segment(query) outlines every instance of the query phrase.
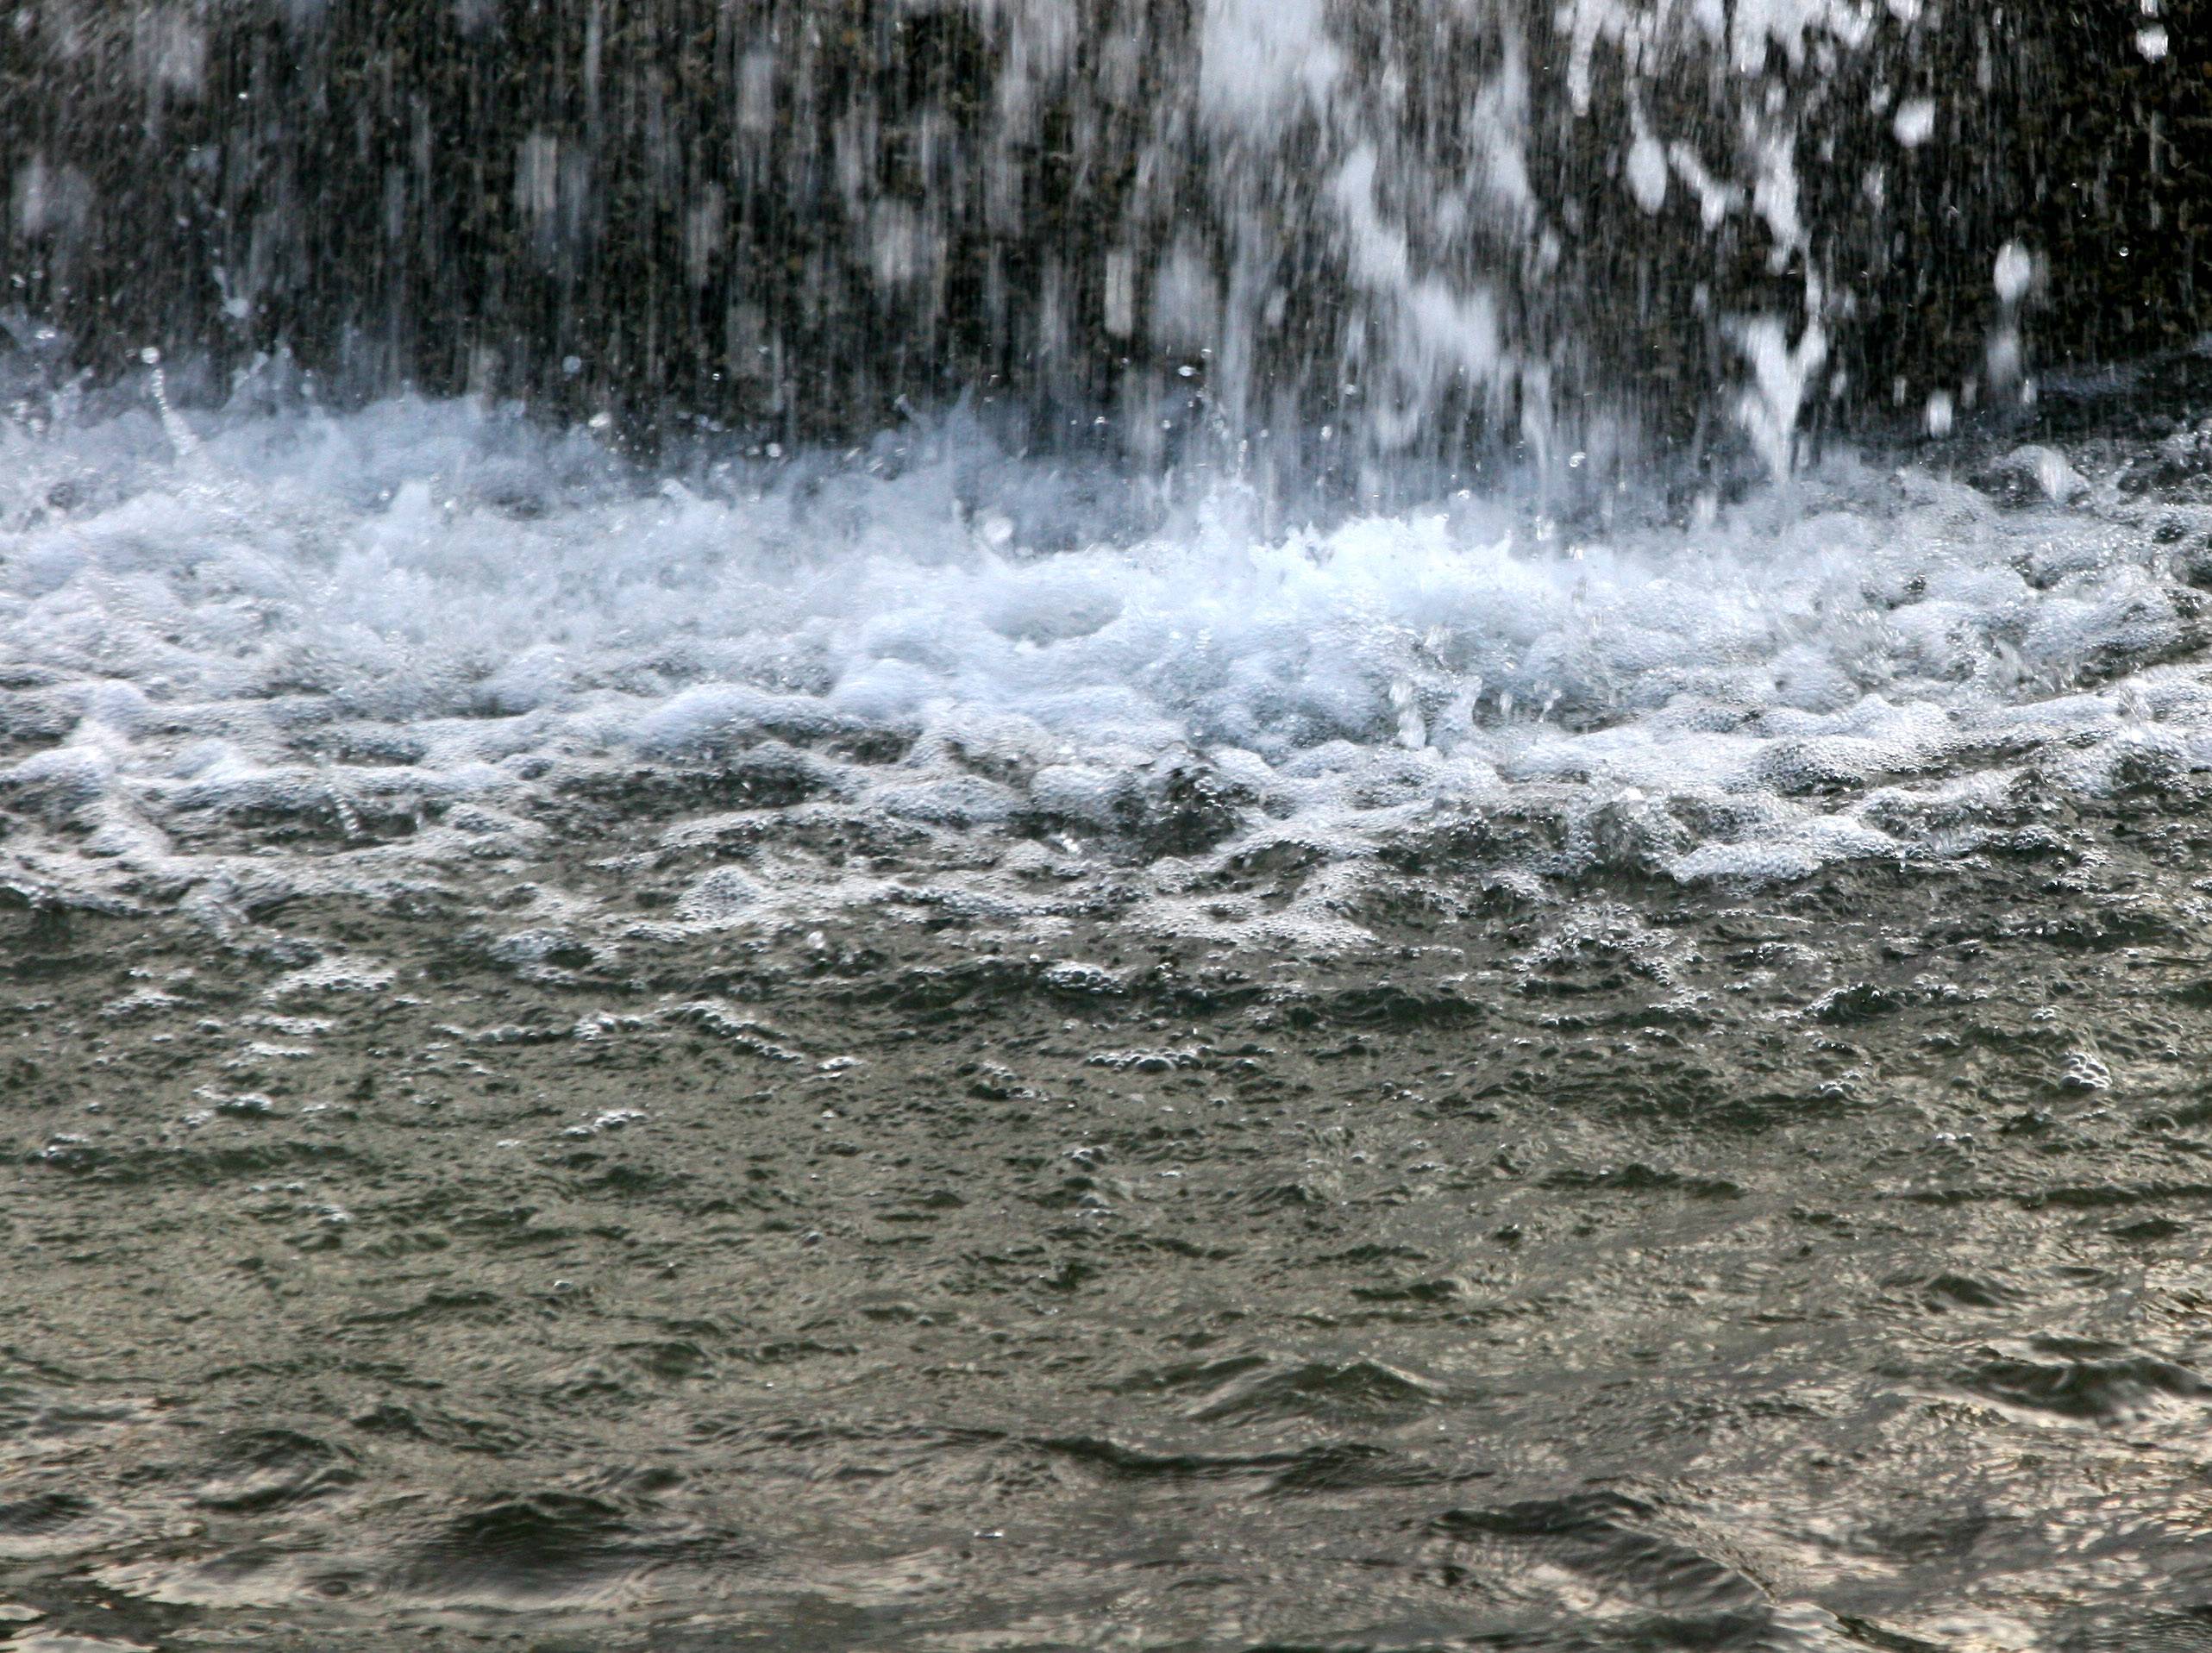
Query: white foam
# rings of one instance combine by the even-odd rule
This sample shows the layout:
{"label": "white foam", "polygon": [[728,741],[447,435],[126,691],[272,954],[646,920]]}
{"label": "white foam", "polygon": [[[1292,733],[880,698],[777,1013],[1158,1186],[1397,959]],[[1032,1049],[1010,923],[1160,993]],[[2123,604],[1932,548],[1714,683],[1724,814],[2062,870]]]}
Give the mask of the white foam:
{"label": "white foam", "polygon": [[[2190,666],[2127,668],[2173,649],[2184,630],[2143,512],[2212,520],[2201,508],[2138,503],[2045,448],[2008,460],[2047,498],[2007,510],[1961,484],[1833,460],[1786,502],[1762,497],[1697,526],[1573,539],[1532,510],[1461,496],[1428,510],[1266,535],[1233,483],[1165,529],[1036,548],[1035,523],[1067,523],[1080,507],[1052,475],[946,435],[907,453],[641,486],[596,447],[467,405],[400,400],[353,414],[208,418],[185,462],[143,415],[34,436],[0,430],[0,804],[28,824],[0,843],[0,882],[47,898],[197,902],[217,926],[305,887],[391,894],[431,863],[530,859],[545,840],[529,808],[549,785],[647,761],[735,764],[760,805],[699,823],[774,847],[780,819],[866,818],[1001,846],[925,886],[775,855],[697,875],[655,935],[780,923],[805,908],[907,904],[1041,924],[1099,846],[1133,840],[1167,855],[1136,914],[1145,924],[1231,936],[1342,939],[1369,848],[1391,836],[1501,810],[1545,810],[1574,825],[1557,866],[1573,864],[1598,811],[1647,859],[1683,878],[1787,878],[1842,859],[1971,848],[1956,821],[1933,827],[1896,802],[2039,751],[2095,787],[2123,744],[2152,741],[2181,769],[2212,765],[2212,703]],[[1335,873],[1307,877],[1291,905],[1211,899],[1205,869],[1266,844],[1303,844]],[[570,944],[581,917],[554,905],[496,944],[524,968]],[[381,967],[319,963],[286,979],[284,994],[383,987]],[[272,820],[299,826],[276,856],[244,848]]]}

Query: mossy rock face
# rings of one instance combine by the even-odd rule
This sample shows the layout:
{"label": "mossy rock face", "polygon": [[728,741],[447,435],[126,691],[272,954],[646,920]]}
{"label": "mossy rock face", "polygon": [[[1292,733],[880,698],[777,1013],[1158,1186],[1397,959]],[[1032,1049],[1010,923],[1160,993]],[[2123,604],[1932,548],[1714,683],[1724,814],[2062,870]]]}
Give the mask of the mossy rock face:
{"label": "mossy rock face", "polygon": [[[18,316],[56,327],[80,365],[113,373],[150,343],[224,373],[282,350],[344,397],[399,387],[522,395],[555,417],[614,410],[649,435],[701,421],[782,441],[842,440],[966,394],[1038,445],[1108,441],[1154,461],[1194,428],[1237,438],[1338,425],[1364,436],[1301,464],[1444,463],[1599,404],[1648,438],[1701,454],[1731,431],[1736,318],[1804,315],[1809,277],[1833,343],[1819,420],[1874,420],[1977,378],[1996,312],[1990,273],[1997,247],[2020,240],[2046,271],[2024,318],[2031,366],[2108,360],[2191,340],[2212,323],[2199,273],[2212,201],[2212,61],[2202,60],[2205,0],[2166,5],[2167,54],[2146,56],[2135,3],[1946,9],[1751,67],[1710,48],[1638,68],[1601,42],[1577,101],[1558,8],[1516,0],[1482,7],[1352,0],[1328,12],[1328,43],[1344,64],[1326,104],[1278,110],[1263,143],[1224,128],[1197,72],[1208,21],[1202,0],[1092,0],[988,8],[877,0],[223,0],[101,9],[46,0],[0,36],[0,178],[10,185],[5,263]],[[1379,158],[1373,199],[1395,257],[1456,295],[1482,294],[1502,360],[1492,369],[1428,361],[1345,221],[1344,167],[1365,146]],[[1623,163],[1641,129],[1743,180],[1755,132],[1789,135],[1805,237],[1787,247],[1746,192],[1713,225],[1679,171],[1656,212],[1635,200]],[[1929,140],[1901,146],[1889,110],[1921,95],[1936,102]]]}

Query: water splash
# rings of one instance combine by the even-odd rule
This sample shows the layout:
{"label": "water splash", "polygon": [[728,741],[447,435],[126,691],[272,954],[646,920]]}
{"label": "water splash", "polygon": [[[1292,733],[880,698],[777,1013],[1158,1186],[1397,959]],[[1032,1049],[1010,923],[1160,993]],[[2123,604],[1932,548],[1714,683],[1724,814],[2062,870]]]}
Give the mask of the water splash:
{"label": "water splash", "polygon": [[[2006,82],[2050,55],[2035,24],[1829,0],[1470,0],[1451,8],[1127,0],[853,1],[836,28],[797,0],[737,9],[695,0],[565,9],[502,3],[361,9],[260,0],[211,16],[147,9],[126,28],[57,1],[28,8],[4,44],[26,117],[0,135],[0,175],[14,179],[7,248],[22,314],[66,333],[78,359],[108,369],[148,339],[166,349],[177,395],[219,400],[229,372],[288,355],[346,399],[423,388],[522,395],[556,416],[596,416],[652,441],[734,428],[756,446],[850,439],[965,395],[1022,447],[1113,453],[1141,472],[1236,471],[1268,489],[1400,501],[1514,448],[1586,490],[1673,441],[1701,458],[1755,396],[1754,446],[1787,459],[1773,421],[1889,384],[1882,357],[1920,338],[1893,301],[1927,222],[1968,246],[2005,218],[2017,185],[1962,195],[1969,160],[2007,150]],[[1770,322],[1806,354],[1794,402],[1758,366]],[[1898,364],[1921,396],[1978,368],[1939,355]],[[1989,308],[1982,288],[1912,301],[1929,322]],[[545,66],[530,78],[488,72],[521,59]]]}

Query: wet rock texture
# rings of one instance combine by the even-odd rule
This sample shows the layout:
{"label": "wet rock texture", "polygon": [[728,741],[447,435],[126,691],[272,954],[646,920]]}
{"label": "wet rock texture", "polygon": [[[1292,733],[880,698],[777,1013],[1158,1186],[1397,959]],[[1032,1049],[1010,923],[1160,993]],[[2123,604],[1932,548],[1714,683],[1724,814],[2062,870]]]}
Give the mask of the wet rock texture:
{"label": "wet rock texture", "polygon": [[[1336,422],[1367,444],[1288,457],[1357,480],[1363,458],[1463,460],[1485,441],[1577,420],[1591,395],[1676,441],[1710,447],[1732,433],[1741,317],[1767,312],[1802,327],[1808,278],[1831,340],[1827,379],[1846,420],[2004,393],[1988,359],[1996,250],[2016,239],[2040,262],[2025,312],[2030,366],[2093,362],[2186,342],[2201,331],[2208,79],[2196,4],[1878,9],[1858,44],[1742,55],[1698,45],[1629,59],[1603,39],[1589,55],[1587,108],[1575,109],[1572,16],[1603,8],[1344,6],[1318,38],[1350,65],[1322,109],[1268,104],[1236,126],[1200,76],[1206,8],[1126,0],[1063,7],[902,6],[886,0],[529,0],[395,5],[323,0],[101,8],[47,0],[0,34],[0,172],[17,349],[113,373],[149,343],[200,360],[209,384],[274,350],[345,393],[413,384],[520,393],[564,416],[617,410],[647,435],[701,416],[780,441],[863,432],[965,393],[1044,443],[1107,440],[1153,463],[1209,432],[1243,440]],[[1736,195],[1717,225],[1678,168],[1661,207],[1647,212],[1624,168],[1639,127],[1694,155]],[[1795,245],[1751,198],[1764,145],[1785,140],[1806,236]],[[1488,347],[1423,332],[1438,293],[1482,298]],[[1377,166],[1378,241],[1348,229],[1344,180],[1363,151]],[[1933,100],[1926,141],[1901,143],[1896,112],[1918,97]]]}
{"label": "wet rock texture", "polygon": [[[0,924],[0,1587],[5,1627],[154,1646],[634,1648],[1216,1647],[2182,1648],[2198,1644],[2212,1591],[2197,1543],[2212,1350],[2205,1345],[2212,848],[2195,783],[2171,775],[2115,801],[2037,808],[2035,836],[1953,864],[1860,867],[1753,896],[1688,892],[1629,870],[1491,884],[1486,906],[1440,911],[1427,880],[1482,881],[1460,841],[1402,843],[1403,898],[1378,883],[1360,901],[1371,945],[1323,956],[1151,939],[1103,921],[1018,945],[974,912],[564,944],[509,919],[545,886],[667,911],[710,860],[631,853],[700,801],[644,782],[533,861],[495,860],[398,899],[299,899],[211,936],[186,916],[15,910]],[[880,876],[925,876],[924,846],[873,846]]]}

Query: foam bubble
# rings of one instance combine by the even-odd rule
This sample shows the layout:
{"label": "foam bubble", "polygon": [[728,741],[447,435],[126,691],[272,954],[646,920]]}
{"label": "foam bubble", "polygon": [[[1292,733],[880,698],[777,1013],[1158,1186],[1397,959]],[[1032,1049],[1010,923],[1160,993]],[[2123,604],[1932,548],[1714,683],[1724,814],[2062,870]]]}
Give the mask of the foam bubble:
{"label": "foam bubble", "polygon": [[[1520,811],[1561,823],[1544,849],[1499,850],[1468,875],[1617,864],[1683,878],[1788,879],[1839,861],[1971,845],[1895,802],[2044,750],[2083,786],[2110,785],[2109,747],[2150,715],[2169,766],[2212,763],[2212,698],[2174,655],[2192,636],[2143,513],[2212,514],[2125,495],[2049,448],[2020,448],[1994,467],[2031,485],[2008,505],[1936,475],[1870,471],[1848,460],[1685,528],[1650,523],[1578,537],[1520,502],[1459,496],[1421,510],[1258,533],[1259,504],[1231,479],[1167,525],[1140,531],[1087,504],[1084,489],[952,432],[837,460],[793,455],[768,474],[711,468],[649,487],[591,442],[463,404],[399,399],[354,413],[209,417],[181,459],[145,415],[0,440],[0,806],[32,824],[0,847],[9,886],[110,900],[187,899],[218,926],[309,887],[390,894],[426,862],[530,858],[547,841],[529,800],[588,780],[619,807],[622,776],[640,762],[705,766],[720,778],[695,827],[792,811],[996,842],[928,888],[788,855],[697,874],[655,934],[779,922],[825,906],[922,901],[1038,924],[1068,909],[1043,891],[1112,844],[1156,863],[1133,921],[1187,931],[1332,946],[1350,931],[1373,845]],[[1322,867],[1276,900],[1209,892],[1207,870],[1286,846]],[[593,943],[552,909],[494,946],[523,969]],[[288,994],[383,984],[311,966],[284,984]],[[285,855],[247,855],[245,842],[273,832]],[[66,509],[49,497],[60,474],[84,481]]]}

